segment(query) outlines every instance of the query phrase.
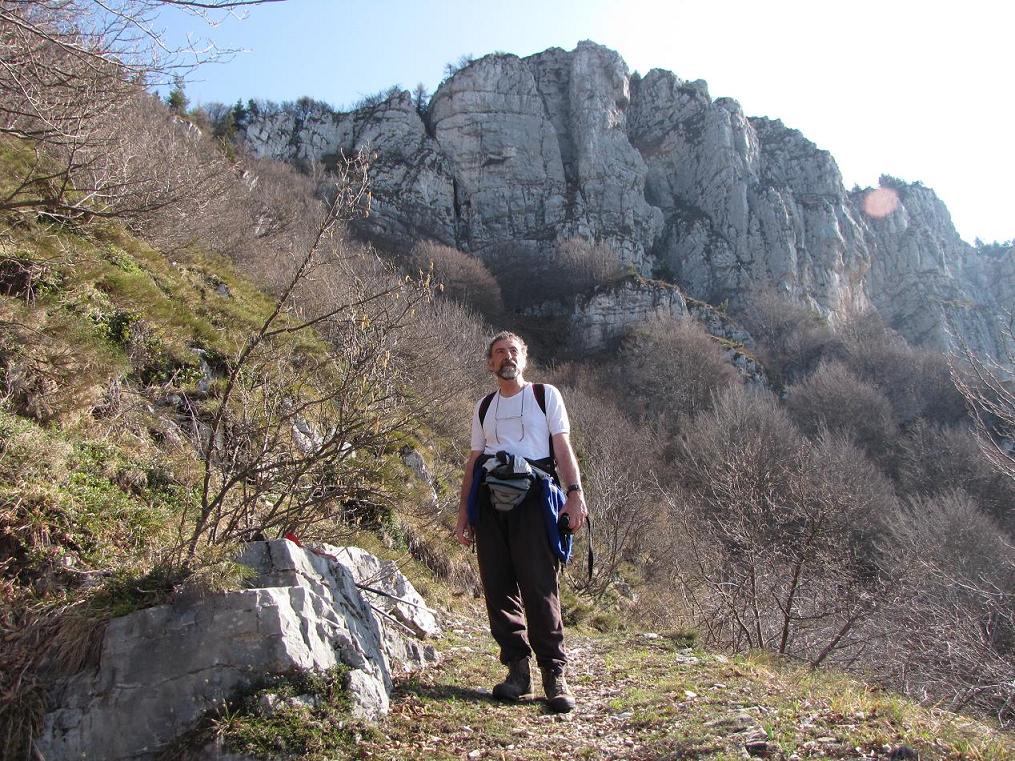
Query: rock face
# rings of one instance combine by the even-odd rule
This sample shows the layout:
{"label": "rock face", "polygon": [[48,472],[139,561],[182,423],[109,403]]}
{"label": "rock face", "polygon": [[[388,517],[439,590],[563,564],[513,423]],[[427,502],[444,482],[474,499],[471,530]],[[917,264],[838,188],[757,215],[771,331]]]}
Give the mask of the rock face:
{"label": "rock face", "polygon": [[[882,253],[874,259],[867,286],[874,304],[888,323],[900,327],[911,342],[941,347],[949,345],[948,322],[957,334],[981,351],[1001,346],[999,317],[1015,303],[1012,275],[1015,253],[1012,249],[997,257],[982,255],[960,239],[952,224],[947,209],[931,190],[920,185],[890,182],[878,192],[885,193],[896,208],[883,218],[870,218],[865,231],[871,249]],[[859,193],[858,204],[863,202],[864,193]]]}
{"label": "rock face", "polygon": [[669,317],[680,319],[688,315],[687,303],[679,289],[665,284],[637,279],[629,279],[614,288],[600,289],[577,300],[570,315],[571,334],[579,345],[592,349],[604,348],[612,341],[623,336],[631,326],[656,318]]}
{"label": "rock face", "polygon": [[[318,106],[252,116],[244,126],[246,143],[255,153],[296,162],[333,161],[335,156],[368,147],[377,153],[372,170],[374,211],[364,224],[368,233],[404,246],[426,237],[472,252],[494,266],[508,246],[551,256],[555,242],[573,237],[607,243],[642,275],[664,276],[693,298],[713,304],[741,301],[758,285],[772,286],[837,322],[854,313],[876,309],[911,341],[946,347],[945,313],[974,347],[997,354],[996,317],[1015,300],[1012,257],[988,259],[960,240],[943,205],[923,186],[897,184],[898,204],[884,219],[868,212],[867,191],[847,192],[832,156],[777,120],[747,117],[733,99],[711,99],[704,81],[687,82],[661,69],[633,79],[617,53],[584,41],[572,52],[554,49],[522,59],[505,53],[487,56],[464,67],[440,86],[422,117],[405,91],[352,113],[336,114]],[[590,314],[600,315],[602,324],[631,323],[646,307],[628,293],[617,291],[611,304],[600,294]],[[597,326],[585,329],[593,344],[605,335]],[[630,305],[632,320],[620,315]]]}
{"label": "rock face", "polygon": [[[74,676],[53,690],[59,707],[47,714],[38,747],[46,759],[152,759],[207,711],[220,707],[239,690],[253,686],[262,675],[309,669],[322,670],[343,663],[351,667],[349,686],[356,715],[373,719],[387,712],[392,669],[414,668],[436,659],[432,646],[406,640],[405,632],[436,637],[440,629],[409,582],[376,558],[354,548],[324,548],[319,555],[285,540],[250,544],[240,560],[257,570],[256,588],[148,609],[111,621],[105,630],[98,669]],[[357,585],[357,578],[370,578],[373,587],[408,601],[397,605],[388,597],[384,606],[396,611],[401,604],[407,624],[393,625],[389,614],[377,615]]]}

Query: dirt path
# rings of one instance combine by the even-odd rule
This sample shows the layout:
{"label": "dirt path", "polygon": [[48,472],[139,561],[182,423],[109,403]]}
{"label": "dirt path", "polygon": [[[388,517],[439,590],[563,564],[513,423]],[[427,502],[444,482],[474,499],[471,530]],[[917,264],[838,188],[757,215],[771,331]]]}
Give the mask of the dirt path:
{"label": "dirt path", "polygon": [[1010,735],[992,735],[983,725],[960,717],[938,715],[854,682],[754,661],[702,655],[686,647],[686,643],[659,634],[636,632],[605,635],[568,633],[569,664],[568,679],[579,705],[571,714],[554,714],[545,707],[537,677],[535,687],[539,699],[506,704],[491,697],[490,688],[505,675],[488,632],[473,623],[456,619],[440,647],[444,659],[437,667],[397,680],[390,716],[359,744],[360,757],[390,759],[509,759],[519,761],[543,759],[706,759],[722,761],[755,757],[794,761],[807,758],[870,759],[1015,759],[1015,746]]}

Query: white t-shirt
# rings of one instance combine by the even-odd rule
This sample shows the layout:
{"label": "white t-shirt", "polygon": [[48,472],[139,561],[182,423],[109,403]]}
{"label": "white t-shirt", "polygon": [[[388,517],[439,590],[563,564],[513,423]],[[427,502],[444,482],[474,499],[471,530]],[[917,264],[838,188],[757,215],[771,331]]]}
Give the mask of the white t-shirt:
{"label": "white t-shirt", "polygon": [[560,393],[553,385],[544,384],[545,392],[546,414],[539,407],[531,383],[527,383],[521,391],[510,397],[501,397],[500,392],[495,393],[486,412],[482,426],[479,420],[479,409],[482,399],[475,405],[472,423],[471,450],[492,454],[502,450],[532,460],[544,459],[551,456],[549,438],[551,434],[569,433],[569,419]]}

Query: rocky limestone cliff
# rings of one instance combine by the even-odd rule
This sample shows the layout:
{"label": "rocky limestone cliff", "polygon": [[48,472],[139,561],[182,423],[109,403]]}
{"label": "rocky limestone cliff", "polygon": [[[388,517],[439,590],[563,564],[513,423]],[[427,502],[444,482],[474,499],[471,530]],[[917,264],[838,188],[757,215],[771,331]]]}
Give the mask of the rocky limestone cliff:
{"label": "rocky limestone cliff", "polygon": [[[691,297],[714,304],[742,300],[756,284],[773,286],[824,314],[834,323],[855,312],[877,309],[910,340],[942,348],[948,344],[944,314],[950,313],[961,334],[982,350],[997,353],[996,317],[1015,300],[1012,257],[988,260],[960,240],[942,203],[921,185],[897,185],[898,205],[882,220],[866,213],[864,203],[868,191],[847,192],[832,156],[777,120],[747,117],[734,99],[711,99],[704,81],[687,82],[661,69],[633,79],[619,54],[589,41],[570,52],[555,48],[526,58],[497,53],[472,62],[442,83],[422,115],[406,91],[350,113],[337,113],[312,102],[250,115],[242,129],[246,144],[254,153],[297,163],[332,162],[359,149],[372,151],[373,209],[363,226],[368,234],[402,245],[427,237],[491,260],[509,244],[550,255],[556,241],[576,237],[608,243],[643,275],[664,275]],[[623,310],[630,295],[621,290],[603,312]]]}

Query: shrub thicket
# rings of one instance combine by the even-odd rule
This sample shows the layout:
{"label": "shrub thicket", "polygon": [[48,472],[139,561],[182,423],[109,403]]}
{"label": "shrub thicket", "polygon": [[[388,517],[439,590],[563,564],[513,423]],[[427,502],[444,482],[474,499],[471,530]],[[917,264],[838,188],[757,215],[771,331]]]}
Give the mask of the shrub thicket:
{"label": "shrub thicket", "polygon": [[622,342],[608,377],[615,391],[618,402],[635,421],[656,431],[666,437],[677,431],[683,417],[708,409],[715,394],[741,381],[739,374],[725,356],[717,341],[694,321],[667,318],[655,320],[633,330]]}
{"label": "shrub thicket", "polygon": [[499,319],[503,310],[503,300],[500,287],[491,273],[480,260],[455,248],[430,241],[417,243],[411,253],[411,260],[414,267],[424,275],[432,270],[434,278],[446,296],[467,305],[491,320]]}

